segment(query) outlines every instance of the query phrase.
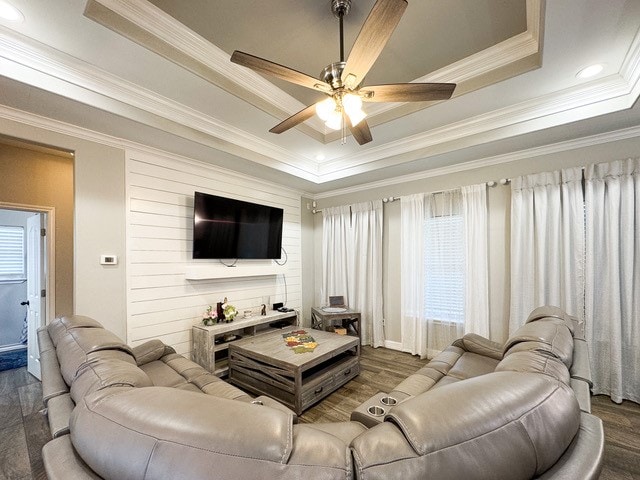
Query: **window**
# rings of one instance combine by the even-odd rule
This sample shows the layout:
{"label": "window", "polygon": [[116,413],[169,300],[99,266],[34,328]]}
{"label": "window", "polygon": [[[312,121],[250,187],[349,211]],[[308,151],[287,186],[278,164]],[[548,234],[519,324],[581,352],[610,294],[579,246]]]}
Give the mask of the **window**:
{"label": "window", "polygon": [[19,226],[0,226],[0,282],[5,281],[22,280],[26,277],[25,266],[25,257],[24,228]]}
{"label": "window", "polygon": [[425,222],[425,311],[428,318],[436,320],[459,323],[464,323],[465,260],[463,231],[464,227],[462,215],[447,215],[428,218]]}

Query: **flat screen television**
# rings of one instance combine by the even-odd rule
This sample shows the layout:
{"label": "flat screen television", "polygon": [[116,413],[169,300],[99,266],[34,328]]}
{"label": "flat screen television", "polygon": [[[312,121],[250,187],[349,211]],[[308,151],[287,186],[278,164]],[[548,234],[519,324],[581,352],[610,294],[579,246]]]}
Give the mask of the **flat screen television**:
{"label": "flat screen television", "polygon": [[193,241],[193,259],[281,259],[283,219],[283,209],[203,193],[195,191],[194,198]]}

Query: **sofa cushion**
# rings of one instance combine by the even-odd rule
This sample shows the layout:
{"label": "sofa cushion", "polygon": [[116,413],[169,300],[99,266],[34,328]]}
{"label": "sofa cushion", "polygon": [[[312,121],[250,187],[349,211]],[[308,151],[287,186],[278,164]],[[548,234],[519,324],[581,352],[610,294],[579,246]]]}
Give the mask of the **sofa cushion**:
{"label": "sofa cushion", "polygon": [[123,343],[121,339],[111,332],[102,328],[88,327],[89,328],[78,327],[67,329],[65,333],[58,336],[56,347],[56,351],[61,370],[62,375],[67,385],[71,384],[80,366],[91,358],[88,356],[92,353],[105,350],[113,350],[122,352],[131,357],[132,361],[135,363],[130,347]]}
{"label": "sofa cushion", "polygon": [[499,362],[497,359],[475,353],[465,352],[448,372],[448,376],[460,379],[466,379],[490,373],[494,371]]}
{"label": "sofa cushion", "polygon": [[144,371],[131,362],[106,357],[108,358],[97,358],[92,361],[87,362],[80,367],[71,387],[71,397],[77,403],[87,395],[94,392],[105,388],[114,387],[149,387],[153,385],[151,381]]}
{"label": "sofa cushion", "polygon": [[547,375],[567,385],[570,385],[570,376],[567,367],[556,357],[549,352],[541,351],[521,351],[507,355],[497,366],[495,371],[508,371],[538,373]]}
{"label": "sofa cushion", "polygon": [[89,317],[80,315],[73,315],[69,316],[63,316],[57,318],[47,326],[50,337],[54,346],[57,347],[59,340],[67,334],[68,330],[75,328],[103,328],[101,324],[95,320]]}
{"label": "sofa cushion", "polygon": [[[74,446],[85,462],[103,478],[209,478],[226,478],[247,478],[251,477],[250,467],[255,472],[262,472],[271,463],[281,468],[291,454],[293,429],[291,416],[279,410],[189,392],[159,387],[136,389],[111,388],[90,394],[77,404],[71,418],[71,437]],[[342,458],[337,460],[346,464],[345,457],[348,450],[342,443]]]}
{"label": "sofa cushion", "polygon": [[511,372],[496,372],[441,387],[407,400],[394,407],[386,417],[386,422],[369,430],[356,438],[352,443],[358,478],[376,479],[397,478],[496,478],[527,479],[537,476],[552,466],[567,448],[579,430],[580,412],[574,396],[567,386],[543,375]]}
{"label": "sofa cushion", "polygon": [[[392,396],[398,392],[411,396],[415,396],[430,389],[435,385],[437,380],[433,378],[437,376],[438,380],[445,376],[436,370],[423,368],[418,372],[411,375],[398,384],[390,394]],[[431,373],[431,375],[424,374],[427,372]]]}
{"label": "sofa cushion", "polygon": [[542,306],[533,310],[527,319],[525,323],[528,323],[542,320],[561,319],[570,330],[574,338],[580,338],[584,339],[585,332],[584,331],[584,321],[568,314],[563,310],[555,306]]}
{"label": "sofa cushion", "polygon": [[142,365],[153,361],[158,360],[164,356],[176,352],[173,348],[164,344],[160,339],[153,339],[132,348],[133,354],[138,365]]}
{"label": "sofa cushion", "polygon": [[563,321],[558,319],[551,319],[544,321],[538,321],[521,326],[506,342],[504,348],[504,356],[520,351],[527,350],[544,350],[550,352],[561,360],[568,368],[572,365],[573,347],[573,338],[569,329]]}
{"label": "sofa cushion", "polygon": [[194,362],[178,354],[173,353],[163,356],[160,360],[154,361],[139,366],[149,377],[153,385],[169,387],[201,392],[222,398],[247,401],[252,398],[243,391],[213,375]]}
{"label": "sofa cushion", "polygon": [[503,355],[503,345],[476,334],[472,333],[468,333],[461,338],[454,341],[452,345],[459,347],[465,350],[465,351],[475,353],[498,360],[501,360]]}

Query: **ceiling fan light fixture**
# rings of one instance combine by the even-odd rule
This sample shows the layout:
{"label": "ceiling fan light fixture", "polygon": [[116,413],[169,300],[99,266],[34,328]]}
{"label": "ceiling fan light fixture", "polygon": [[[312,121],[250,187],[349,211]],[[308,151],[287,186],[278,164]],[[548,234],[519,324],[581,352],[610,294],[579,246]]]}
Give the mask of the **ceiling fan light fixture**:
{"label": "ceiling fan light fixture", "polygon": [[340,130],[342,127],[342,114],[338,110],[334,110],[329,116],[329,118],[325,121],[325,125],[329,128],[333,130]]}
{"label": "ceiling fan light fixture", "polygon": [[360,123],[361,121],[365,119],[367,115],[366,114],[362,109],[357,109],[359,110],[352,111],[350,114],[347,110],[346,112],[349,117],[352,126],[354,127]]}
{"label": "ceiling fan light fixture", "polygon": [[352,126],[355,126],[362,121],[366,117],[366,113],[362,109],[362,99],[357,94],[348,93],[343,96],[342,100],[342,104],[345,112],[349,117]]}
{"label": "ceiling fan light fixture", "polygon": [[354,112],[362,108],[362,99],[358,95],[350,93],[346,93],[342,99],[342,103],[345,109],[346,113],[350,115],[350,112]]}
{"label": "ceiling fan light fixture", "polygon": [[325,122],[329,119],[331,114],[335,111],[337,106],[335,100],[331,97],[329,97],[324,100],[316,104],[316,112],[319,118]]}

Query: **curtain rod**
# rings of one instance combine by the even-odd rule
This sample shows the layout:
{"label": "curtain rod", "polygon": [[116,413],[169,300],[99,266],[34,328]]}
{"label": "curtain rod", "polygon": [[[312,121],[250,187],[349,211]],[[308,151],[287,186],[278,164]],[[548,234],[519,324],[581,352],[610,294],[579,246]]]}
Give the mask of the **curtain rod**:
{"label": "curtain rod", "polygon": [[[486,183],[488,187],[495,187],[498,183],[501,185],[506,185],[510,183],[511,179],[509,178],[501,178],[498,182],[494,181],[490,181]],[[397,196],[391,196],[382,198],[382,203],[390,203],[401,199]],[[456,190],[461,187],[456,187],[458,188],[428,192],[427,193],[434,195],[442,194]],[[316,209],[317,204],[315,200],[312,203],[312,214],[320,213],[324,209]]]}
{"label": "curtain rod", "polygon": [[[400,197],[395,196],[391,196],[389,197],[385,197],[381,199],[383,203],[390,203],[395,201],[400,200]],[[318,209],[316,208],[317,204],[315,200],[312,203],[312,211],[311,209],[312,214],[314,214],[319,213],[323,211],[323,209]]]}

